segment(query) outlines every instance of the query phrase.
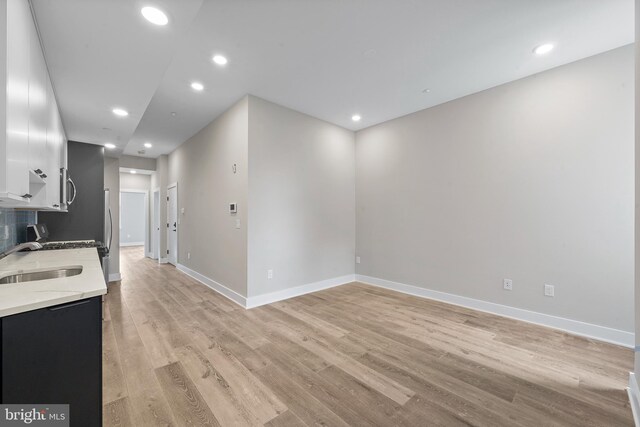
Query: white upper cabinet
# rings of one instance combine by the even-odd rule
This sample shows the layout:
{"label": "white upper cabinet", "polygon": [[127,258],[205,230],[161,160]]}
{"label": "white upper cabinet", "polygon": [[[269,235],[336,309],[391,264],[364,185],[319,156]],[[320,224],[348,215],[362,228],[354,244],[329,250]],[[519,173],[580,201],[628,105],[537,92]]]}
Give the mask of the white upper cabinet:
{"label": "white upper cabinet", "polygon": [[[0,61],[6,61],[6,67],[0,67],[0,79],[6,80],[6,93],[0,93],[0,114],[5,110],[6,123],[0,117],[0,131],[4,130],[4,138],[0,138],[0,207],[18,207],[42,210],[60,210],[60,168],[66,167],[66,140],[58,108],[35,23],[28,0],[12,0],[7,2],[0,2],[0,20],[6,23],[7,33],[0,32]],[[6,47],[6,56],[2,56],[4,47]]]}
{"label": "white upper cabinet", "polygon": [[6,92],[0,109],[6,109],[6,129],[5,138],[1,138],[0,143],[4,160],[0,162],[0,198],[4,199],[0,206],[28,203],[29,199],[25,196],[29,194],[29,166],[28,162],[29,146],[29,87],[30,65],[30,41],[31,33],[30,26],[24,24],[32,20],[31,13],[28,2],[16,1],[5,2],[0,13],[7,25],[6,38],[2,42],[6,47],[6,66],[3,71],[6,71]]}

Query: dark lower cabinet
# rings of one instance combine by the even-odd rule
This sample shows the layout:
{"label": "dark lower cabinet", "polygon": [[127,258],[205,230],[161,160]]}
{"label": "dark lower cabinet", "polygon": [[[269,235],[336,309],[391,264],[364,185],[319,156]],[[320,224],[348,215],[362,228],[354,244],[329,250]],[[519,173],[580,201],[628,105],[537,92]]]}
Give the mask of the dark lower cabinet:
{"label": "dark lower cabinet", "polygon": [[95,297],[56,306],[0,318],[0,383],[0,402],[20,404],[70,404],[70,426],[84,427],[102,426],[102,342],[101,297]]}

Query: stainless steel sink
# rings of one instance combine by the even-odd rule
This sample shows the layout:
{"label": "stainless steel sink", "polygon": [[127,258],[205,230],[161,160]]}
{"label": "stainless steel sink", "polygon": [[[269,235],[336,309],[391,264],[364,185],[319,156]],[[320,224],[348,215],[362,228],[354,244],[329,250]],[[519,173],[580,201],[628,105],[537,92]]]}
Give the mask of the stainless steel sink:
{"label": "stainless steel sink", "polygon": [[72,267],[67,267],[56,269],[36,271],[24,271],[15,273],[0,277],[0,284],[11,284],[35,281],[68,277],[79,275],[83,270],[81,266],[74,266]]}

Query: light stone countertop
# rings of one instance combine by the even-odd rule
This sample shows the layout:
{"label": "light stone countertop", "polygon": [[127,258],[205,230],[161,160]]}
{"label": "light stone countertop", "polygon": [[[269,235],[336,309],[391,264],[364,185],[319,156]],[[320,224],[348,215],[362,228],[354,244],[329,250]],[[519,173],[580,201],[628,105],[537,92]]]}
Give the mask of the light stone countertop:
{"label": "light stone countertop", "polygon": [[23,271],[40,270],[82,266],[83,270],[79,275],[68,277],[42,280],[11,284],[0,284],[0,318],[15,314],[106,294],[107,289],[96,248],[84,248],[13,253],[0,261],[0,277]]}

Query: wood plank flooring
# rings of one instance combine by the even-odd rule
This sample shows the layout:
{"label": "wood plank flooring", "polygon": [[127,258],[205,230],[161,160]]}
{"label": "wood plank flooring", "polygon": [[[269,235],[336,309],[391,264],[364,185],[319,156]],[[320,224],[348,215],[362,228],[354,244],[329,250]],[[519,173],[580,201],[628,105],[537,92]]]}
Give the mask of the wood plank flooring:
{"label": "wood plank flooring", "polygon": [[631,350],[492,315],[355,283],[249,310],[244,309],[169,266],[144,258],[141,248],[121,249],[123,282],[109,285],[103,343],[104,426],[318,426],[633,426],[633,420],[625,389],[633,358]]}

